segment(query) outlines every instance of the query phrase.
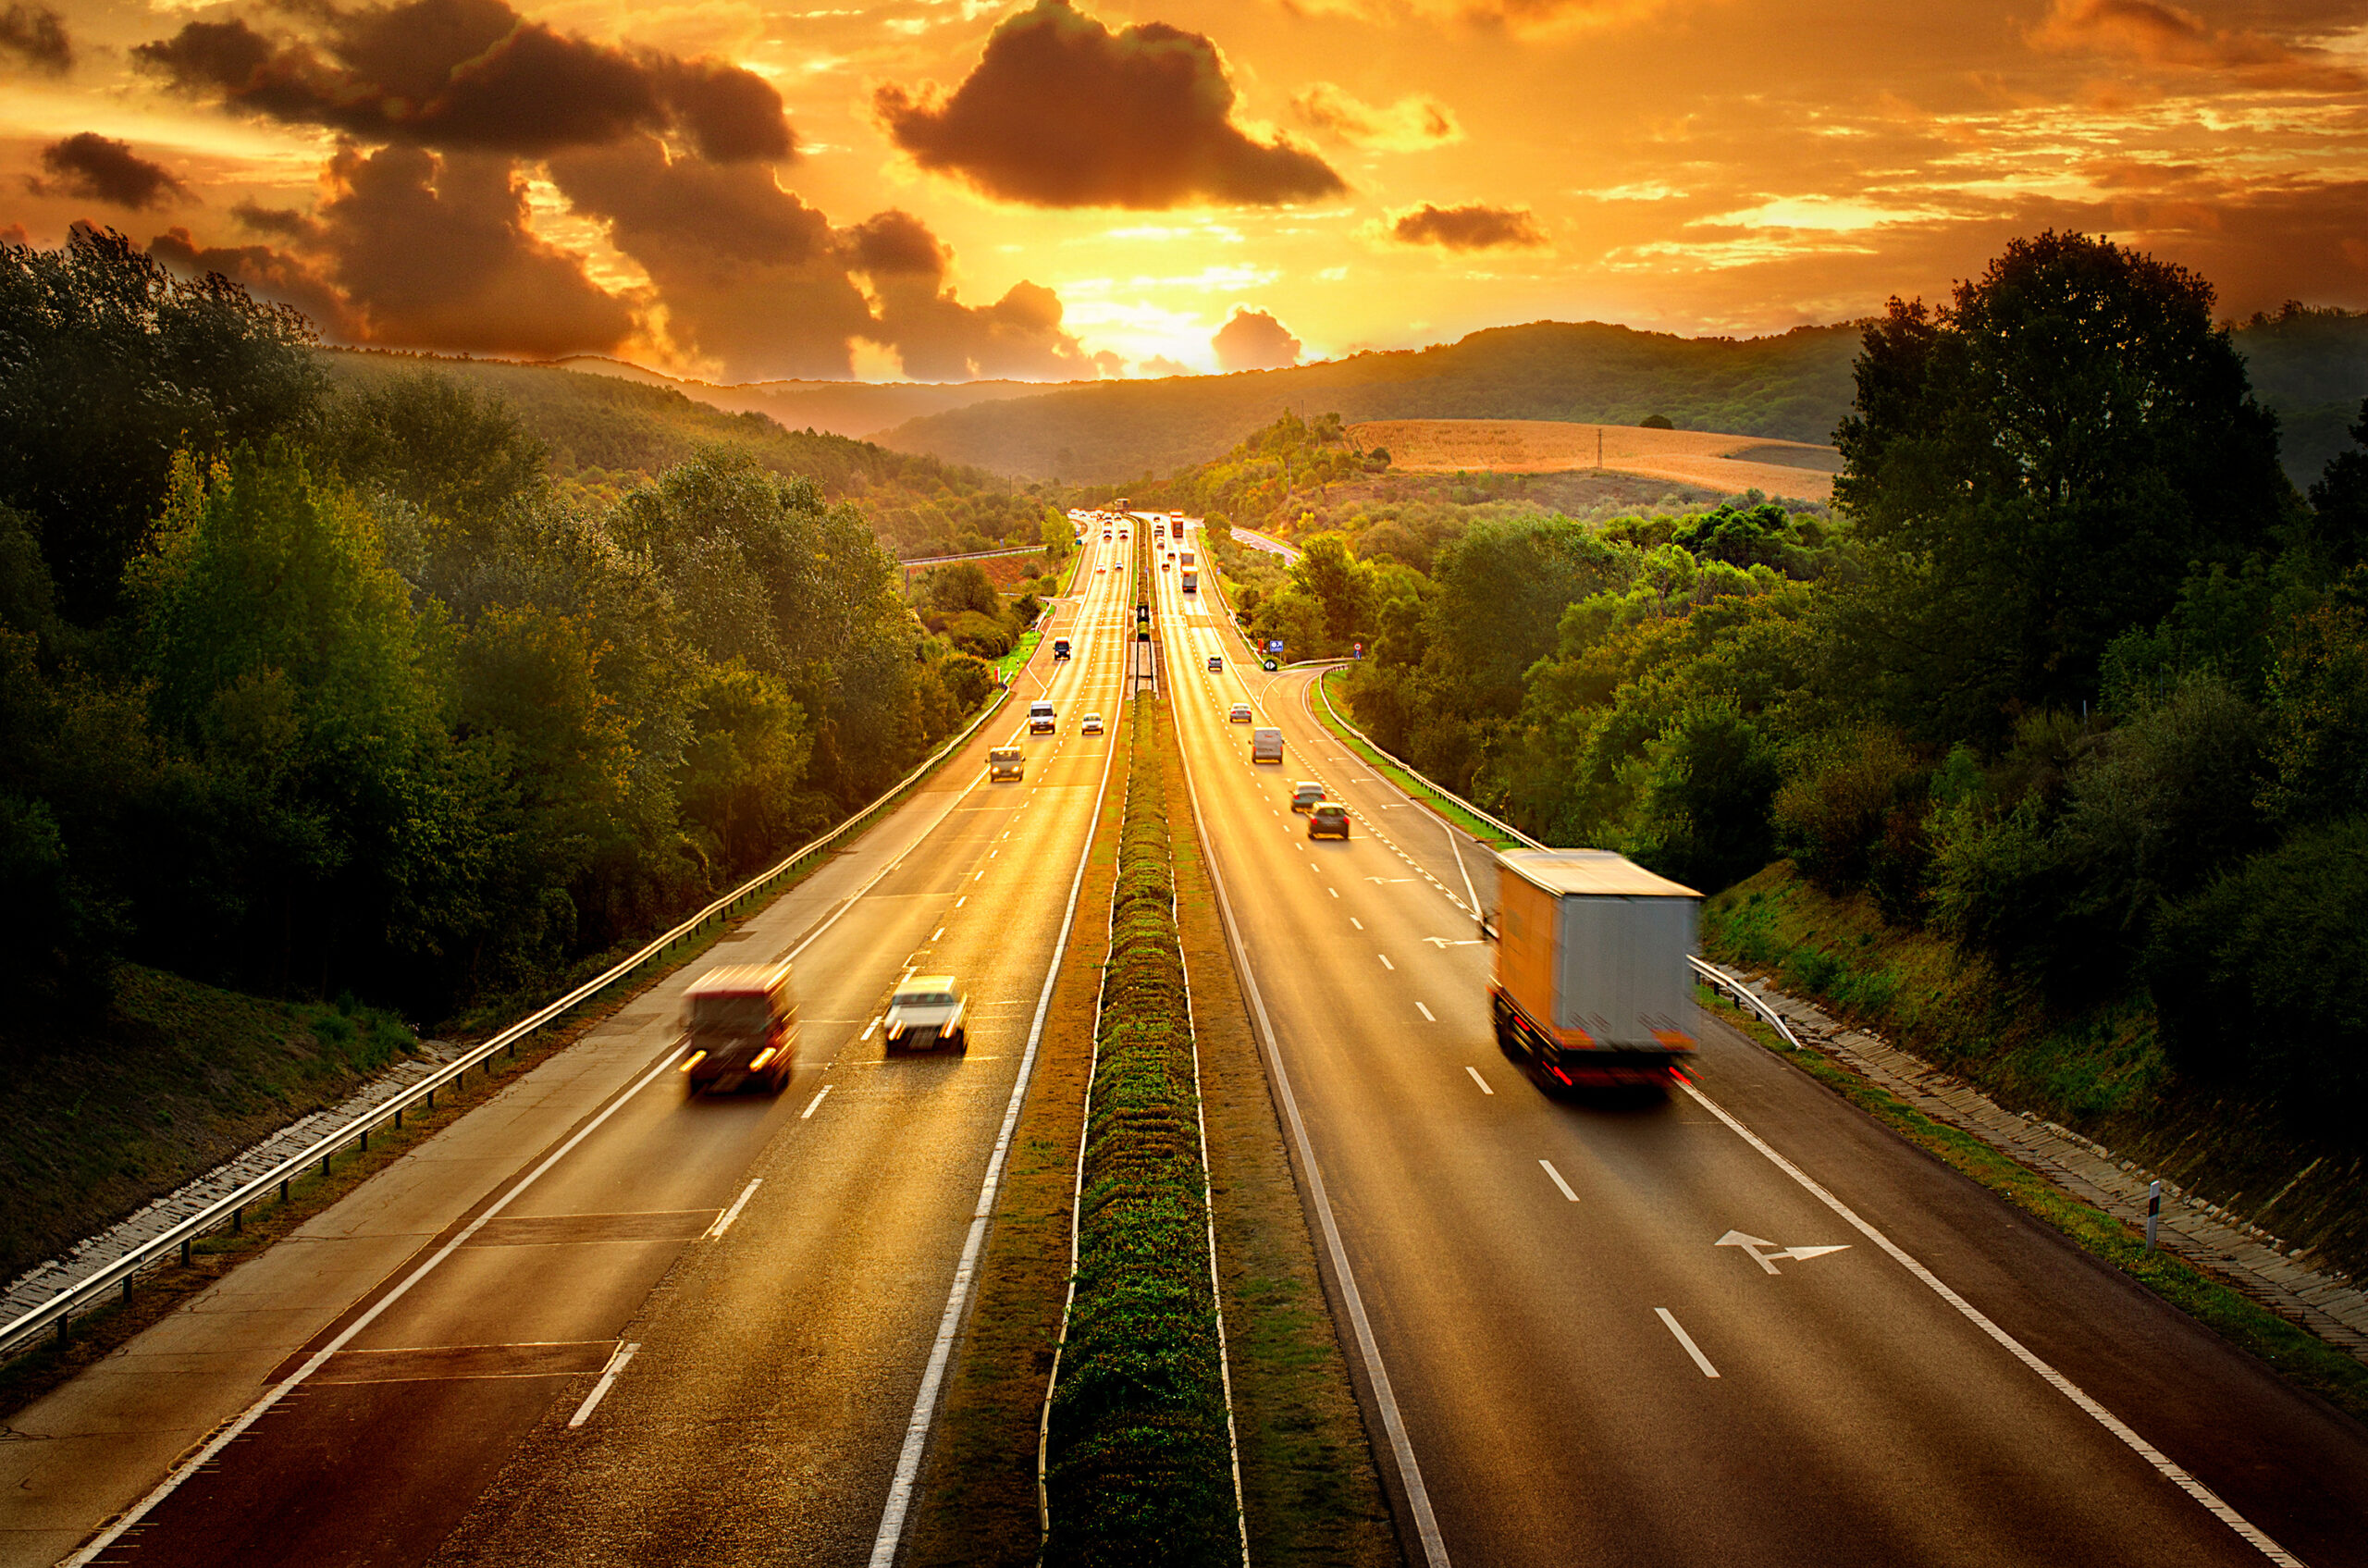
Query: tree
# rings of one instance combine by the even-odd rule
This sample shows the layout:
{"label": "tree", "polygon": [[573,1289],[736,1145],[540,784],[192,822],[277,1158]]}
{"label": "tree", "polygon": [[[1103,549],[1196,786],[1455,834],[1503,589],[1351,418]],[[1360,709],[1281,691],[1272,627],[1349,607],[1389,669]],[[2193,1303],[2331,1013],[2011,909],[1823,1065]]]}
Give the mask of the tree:
{"label": "tree", "polygon": [[2291,495],[2276,460],[2276,420],[2252,399],[2241,357],[2212,319],[2213,289],[2186,270],[2082,235],[2049,233],[2015,242],[1942,311],[1898,302],[1866,333],[1853,412],[1835,433],[1845,461],[1835,499],[1851,512],[1868,579],[1838,608],[1833,626],[1878,695],[1927,738],[2000,735],[2015,705],[2074,705],[2095,695],[2104,647],[2131,625],[2152,625],[2170,610],[2192,562],[2236,564],[2268,543]]}
{"label": "tree", "polygon": [[314,333],[302,316],[287,307],[262,303],[217,274],[194,282],[177,278],[116,231],[78,227],[59,252],[0,244],[0,499],[34,517],[66,617],[88,624],[114,612],[124,568],[143,549],[177,451],[212,452],[308,426],[325,396],[327,380],[309,351]]}
{"label": "tree", "polygon": [[2368,400],[2362,400],[2359,421],[2349,427],[2354,445],[2336,454],[2308,492],[2319,538],[2337,569],[2368,561]]}

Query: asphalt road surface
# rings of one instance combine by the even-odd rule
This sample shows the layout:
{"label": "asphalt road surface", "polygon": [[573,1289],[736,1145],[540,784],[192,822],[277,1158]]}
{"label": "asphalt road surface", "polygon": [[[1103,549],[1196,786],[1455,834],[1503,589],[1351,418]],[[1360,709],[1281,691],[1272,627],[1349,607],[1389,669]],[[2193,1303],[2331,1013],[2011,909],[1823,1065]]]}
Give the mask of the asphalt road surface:
{"label": "asphalt road surface", "polygon": [[[1472,915],[1494,905],[1490,856],[1381,780],[1314,722],[1309,673],[1257,670],[1215,608],[1154,572],[1182,742],[1214,857],[1335,1216],[1412,1463],[1397,1465],[1369,1367],[1362,1389],[1386,1470],[1393,1470],[1411,1559],[1504,1568],[1730,1564],[2368,1564],[2368,1434],[2002,1202],[1915,1150],[1708,1015],[1693,1091],[1648,1104],[1548,1100],[1495,1048],[1486,994],[1492,958]],[[1354,809],[1350,840],[1310,842],[1288,793],[1306,778]],[[1286,732],[1285,764],[1253,767],[1234,701]]]}
{"label": "asphalt road surface", "polygon": [[[272,1376],[281,1379],[358,1322],[365,1326],[210,1461],[186,1475],[96,1560],[142,1565],[655,1564],[868,1562],[996,1135],[1007,1109],[1106,770],[1109,738],[1079,733],[1089,709],[1115,722],[1132,621],[1124,544],[1093,539],[1077,582],[1079,603],[1056,608],[1050,629],[1074,640],[1073,660],[1054,665],[1049,636],[1002,714],[898,811],[858,841],[894,856],[824,913],[778,904],[660,989],[669,1016],[684,980],[716,962],[766,962],[793,952],[802,1022],[799,1071],[781,1096],[687,1097],[663,1019],[653,1025],[648,1069],[555,1148],[523,1152],[514,1169]],[[912,970],[956,974],[970,997],[968,1055],[884,1055],[876,1023],[894,982]],[[984,749],[1008,742],[1030,752],[1023,782],[985,783]],[[1027,700],[1047,693],[1059,708],[1056,734],[1027,735]]]}

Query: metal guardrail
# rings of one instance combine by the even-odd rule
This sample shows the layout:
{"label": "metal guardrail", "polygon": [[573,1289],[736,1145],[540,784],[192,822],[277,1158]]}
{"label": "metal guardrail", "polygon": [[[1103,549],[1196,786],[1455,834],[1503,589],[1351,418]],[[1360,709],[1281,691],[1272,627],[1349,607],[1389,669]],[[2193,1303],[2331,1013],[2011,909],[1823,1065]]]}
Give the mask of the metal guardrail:
{"label": "metal guardrail", "polygon": [[1805,1048],[1781,1016],[1760,997],[1743,983],[1716,966],[1689,954],[1688,964],[1705,980],[1721,993],[1752,1008],[1795,1050]]}
{"label": "metal guardrail", "polygon": [[1421,783],[1434,793],[1527,847],[1543,850],[1551,847],[1495,817],[1430,779],[1410,764],[1380,746],[1351,722],[1341,716],[1331,703],[1325,682],[1319,679],[1315,684],[1327,711],[1335,721],[1374,751]]}
{"label": "metal guardrail", "polygon": [[326,1174],[332,1157],[351,1146],[366,1152],[370,1130],[386,1123],[400,1127],[404,1111],[418,1105],[432,1110],[437,1091],[462,1082],[467,1072],[502,1051],[514,1056],[517,1042],[632,973],[709,922],[865,824],[972,738],[1005,706],[1011,693],[1005,686],[976,718],[887,791],[823,834],[730,892],[593,979],[504,1029],[409,1089],[317,1139],[302,1151],[60,1292],[49,1301],[0,1327],[0,1355],[15,1352],[52,1327],[63,1339],[76,1312],[89,1310],[103,1293],[119,1285],[128,1299],[133,1277],[178,1249],[185,1265],[193,1241],[227,1224],[235,1231],[242,1225],[244,1210],[278,1187],[284,1199],[288,1183],[315,1165]]}

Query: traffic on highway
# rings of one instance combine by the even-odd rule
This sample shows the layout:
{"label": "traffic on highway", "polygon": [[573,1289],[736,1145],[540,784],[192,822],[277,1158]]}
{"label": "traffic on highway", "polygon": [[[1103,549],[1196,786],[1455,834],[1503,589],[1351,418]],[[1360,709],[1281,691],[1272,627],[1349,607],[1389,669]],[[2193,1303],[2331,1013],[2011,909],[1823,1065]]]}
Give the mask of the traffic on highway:
{"label": "traffic on highway", "polygon": [[1060,965],[1083,910],[1078,897],[1145,646],[1180,747],[1190,804],[1406,1562],[1427,1568],[1752,1564],[2368,1564],[2368,1449],[2352,1421],[1832,1094],[1696,1001],[1692,892],[1610,856],[1493,848],[1404,793],[1327,723],[1321,669],[1279,665],[1243,640],[1196,521],[1141,512],[1079,517],[1079,562],[997,708],[933,776],[808,877],[487,1104],[17,1420],[0,1564],[893,1564],[939,1447],[935,1421]]}

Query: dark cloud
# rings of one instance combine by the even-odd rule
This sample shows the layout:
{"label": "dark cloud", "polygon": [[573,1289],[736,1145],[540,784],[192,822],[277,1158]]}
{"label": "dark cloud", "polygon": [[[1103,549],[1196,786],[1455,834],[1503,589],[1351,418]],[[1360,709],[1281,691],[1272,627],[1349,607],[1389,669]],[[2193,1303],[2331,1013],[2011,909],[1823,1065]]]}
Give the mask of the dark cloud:
{"label": "dark cloud", "polygon": [[613,144],[640,132],[672,130],[686,136],[709,159],[786,159],[795,150],[777,92],[755,75],[731,64],[608,46],[523,19],[503,0],[408,0],[404,4],[341,9],[325,1],[289,8],[313,20],[314,36],[267,36],[242,19],[187,22],[178,33],[134,48],[134,60],[185,92],[279,121],[325,126],[368,142],[543,156],[569,149]]}
{"label": "dark cloud", "polygon": [[1319,80],[1292,99],[1292,109],[1313,129],[1352,145],[1391,151],[1412,151],[1460,141],[1463,133],[1451,111],[1439,100],[1422,93],[1410,94],[1388,105],[1368,105],[1335,84]]}
{"label": "dark cloud", "polygon": [[884,211],[845,231],[842,241],[854,268],[879,279],[902,275],[925,274],[933,281],[943,277],[949,262],[944,249],[921,220],[898,209]]}
{"label": "dark cloud", "polygon": [[1297,364],[1303,344],[1269,314],[1237,307],[1231,319],[1210,340],[1221,370],[1227,372],[1282,368]]}
{"label": "dark cloud", "polygon": [[1064,307],[1054,290],[1023,279],[993,304],[976,308],[960,303],[954,291],[909,273],[874,279],[879,294],[878,326],[867,336],[897,352],[904,374],[914,379],[935,381],[1006,377],[1022,379],[1090,378],[1097,373],[1093,360],[1062,327]]}
{"label": "dark cloud", "polygon": [[190,195],[182,180],[163,166],[137,156],[128,143],[85,131],[43,147],[39,156],[49,177],[27,177],[27,188],[36,195],[80,197],[139,210]]}
{"label": "dark cloud", "polygon": [[1428,204],[1398,217],[1388,230],[1393,239],[1410,244],[1432,244],[1457,251],[1474,251],[1493,248],[1540,248],[1547,244],[1546,237],[1528,210],[1469,204],[1443,208]]}
{"label": "dark cloud", "polygon": [[172,270],[195,278],[214,272],[242,285],[258,297],[292,306],[303,313],[325,336],[339,340],[357,341],[363,333],[342,293],[310,263],[263,245],[234,247],[204,247],[196,242],[187,228],[176,227],[151,241],[149,253]]}
{"label": "dark cloud", "polygon": [[874,326],[869,304],[850,277],[826,216],[780,187],[761,164],[721,165],[669,156],[655,138],[638,138],[614,147],[566,154],[550,161],[551,178],[577,212],[606,223],[610,241],[647,271],[663,305],[665,333],[682,351],[718,362],[728,377],[844,377],[852,375],[851,341]]}
{"label": "dark cloud", "polygon": [[1345,183],[1320,157],[1286,141],[1256,142],[1231,121],[1235,93],[1215,46],[1207,38],[1153,21],[1113,32],[1060,0],[1042,0],[996,27],[978,66],[949,97],[915,96],[897,85],[879,88],[874,105],[894,141],[924,168],[959,175],[987,194],[1040,206],[1159,209],[1196,201],[1260,205],[1284,204],[1341,193]]}
{"label": "dark cloud", "polygon": [[2321,50],[2293,46],[2252,31],[2214,28],[2191,12],[2149,0],[2055,0],[2045,20],[2028,35],[2033,46],[2048,52],[2113,56],[2144,67],[2226,72],[2262,86],[2351,93],[2368,82],[2358,70],[2338,63]]}
{"label": "dark cloud", "polygon": [[0,12],[0,56],[13,56],[25,66],[44,74],[62,75],[71,68],[75,61],[74,49],[59,13],[50,6],[12,3]]}

